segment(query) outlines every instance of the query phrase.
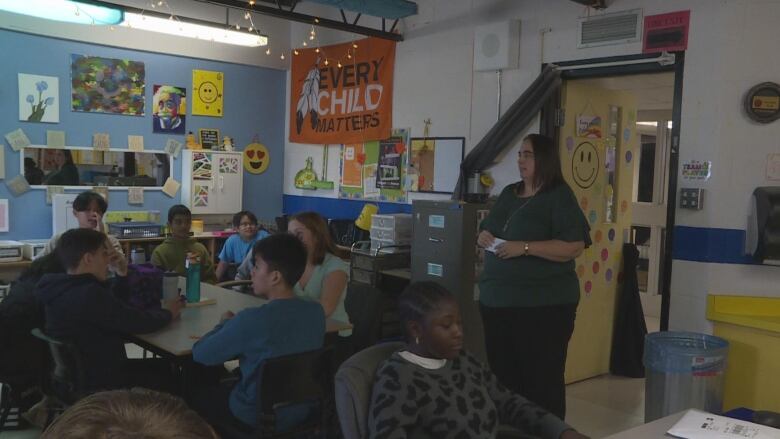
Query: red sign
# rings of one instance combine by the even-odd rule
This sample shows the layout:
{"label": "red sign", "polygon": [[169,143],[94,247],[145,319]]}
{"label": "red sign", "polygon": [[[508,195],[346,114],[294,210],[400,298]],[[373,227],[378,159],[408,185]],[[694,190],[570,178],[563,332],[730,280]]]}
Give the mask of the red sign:
{"label": "red sign", "polygon": [[643,53],[653,53],[665,51],[669,52],[678,51],[683,51],[687,49],[690,18],[690,10],[686,10],[664,14],[648,16],[644,16],[643,43]]}
{"label": "red sign", "polygon": [[290,127],[289,140],[298,143],[323,144],[339,144],[362,143],[369,140],[378,140],[390,137],[392,126],[392,107],[395,42],[376,38],[368,38],[351,43],[347,43],[313,49],[298,49],[298,54],[292,58],[291,78]]}

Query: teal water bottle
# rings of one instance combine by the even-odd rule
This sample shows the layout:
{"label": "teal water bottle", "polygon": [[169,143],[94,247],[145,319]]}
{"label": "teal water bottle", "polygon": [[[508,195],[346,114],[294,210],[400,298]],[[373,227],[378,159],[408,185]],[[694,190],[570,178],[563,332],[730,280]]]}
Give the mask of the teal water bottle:
{"label": "teal water bottle", "polygon": [[199,257],[196,253],[188,252],[185,262],[186,272],[186,298],[188,303],[196,303],[200,301],[200,264]]}

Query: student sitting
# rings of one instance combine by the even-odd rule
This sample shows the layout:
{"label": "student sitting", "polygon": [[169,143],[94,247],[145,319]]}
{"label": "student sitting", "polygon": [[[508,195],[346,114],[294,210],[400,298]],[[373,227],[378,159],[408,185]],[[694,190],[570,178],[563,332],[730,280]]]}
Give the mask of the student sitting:
{"label": "student sitting", "polygon": [[[196,399],[194,403],[201,414],[214,422],[223,423],[225,419],[232,419],[233,424],[248,430],[256,426],[257,420],[257,370],[266,359],[320,348],[323,344],[325,331],[325,318],[322,308],[319,304],[297,298],[292,289],[306,268],[306,252],[302,243],[291,235],[279,234],[258,241],[253,248],[252,286],[255,294],[267,296],[269,301],[261,306],[246,309],[235,315],[229,311],[223,315],[221,322],[193,346],[192,352],[194,361],[207,365],[220,365],[226,361],[239,358],[240,380],[232,389],[225,387],[204,390],[202,397]],[[294,425],[306,415],[298,410],[279,413],[277,428],[283,430]]]}
{"label": "student sitting", "polygon": [[136,388],[131,390],[116,390],[96,393],[80,400],[58,417],[42,434],[41,439],[79,439],[83,438],[102,439],[138,439],[142,438],[167,439],[219,439],[212,428],[180,399],[171,395],[144,389]]}
{"label": "student sitting", "polygon": [[[108,207],[107,201],[98,192],[86,191],[79,194],[75,199],[72,206],[73,208],[72,214],[76,217],[80,228],[96,230],[105,233],[104,227],[102,219]],[[51,253],[56,246],[61,233],[52,237],[38,256],[39,257]],[[123,256],[122,246],[114,235],[107,235],[108,240],[114,250]]]}
{"label": "student sitting", "polygon": [[183,205],[173,205],[168,212],[168,224],[171,236],[166,239],[154,249],[151,260],[152,264],[168,271],[174,271],[183,276],[187,275],[185,263],[188,251],[197,254],[200,260],[201,278],[203,282],[215,283],[217,279],[214,270],[213,262],[209,253],[205,246],[189,235],[192,221],[190,209]]}
{"label": "student sitting", "polygon": [[[64,233],[57,245],[57,252],[66,273],[44,275],[36,287],[36,295],[44,305],[47,334],[55,338],[74,343],[88,366],[85,371],[87,391],[122,387],[135,381],[133,375],[136,371],[128,367],[123,338],[125,334],[146,333],[156,331],[178,316],[183,305],[178,298],[166,303],[167,309],[141,311],[130,307],[119,299],[127,297],[127,261],[107,244],[106,235],[91,229],[73,229]],[[117,275],[112,280],[112,286],[107,281],[107,272],[110,264]]]}
{"label": "student sitting", "polygon": [[399,299],[399,312],[402,326],[407,336],[407,348],[395,353],[378,368],[369,410],[369,438],[495,438],[499,424],[509,425],[535,437],[551,439],[571,439],[586,438],[552,414],[517,394],[511,392],[498,382],[494,374],[471,355],[463,350],[463,334],[457,301],[446,289],[433,282],[419,282],[409,285]]}
{"label": "student sitting", "polygon": [[258,230],[258,222],[256,217],[251,211],[242,211],[237,213],[233,217],[233,227],[238,233],[231,236],[227,239],[219,255],[219,262],[216,269],[216,275],[217,279],[222,280],[230,264],[240,264],[246,258],[255,242],[268,236],[268,232],[264,230]]}

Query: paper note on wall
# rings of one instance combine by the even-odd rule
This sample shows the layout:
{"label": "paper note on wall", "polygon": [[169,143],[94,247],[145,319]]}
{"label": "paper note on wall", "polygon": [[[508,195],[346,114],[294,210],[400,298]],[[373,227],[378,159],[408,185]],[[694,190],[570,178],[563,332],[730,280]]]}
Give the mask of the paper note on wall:
{"label": "paper note on wall", "polygon": [[58,130],[47,130],[47,146],[51,148],[65,148],[65,132]]}
{"label": "paper note on wall", "polygon": [[9,232],[9,204],[7,199],[2,199],[0,202],[0,232]]}
{"label": "paper note on wall", "polygon": [[0,148],[0,179],[4,179],[5,177],[5,148]]}
{"label": "paper note on wall", "polygon": [[46,186],[46,203],[48,204],[52,204],[52,197],[57,194],[63,194],[64,192],[64,186]]}
{"label": "paper note on wall", "polygon": [[162,191],[171,198],[175,197],[181,185],[178,181],[171,177],[168,177],[163,187]]}
{"label": "paper note on wall", "polygon": [[377,187],[376,178],[377,168],[377,164],[376,163],[372,164],[363,166],[363,180],[364,198],[375,198],[380,195],[380,191]]}
{"label": "paper note on wall", "polygon": [[93,148],[101,150],[108,150],[110,147],[110,137],[108,133],[94,133],[93,136]]}
{"label": "paper note on wall", "polygon": [[144,189],[141,187],[129,187],[128,190],[128,204],[141,205],[144,203]]}
{"label": "paper note on wall", "polygon": [[17,151],[30,145],[31,143],[29,139],[26,135],[22,129],[18,129],[5,134],[6,140],[14,151]]}
{"label": "paper note on wall", "polygon": [[25,193],[30,190],[30,186],[27,181],[25,177],[21,175],[17,175],[17,176],[10,180],[6,180],[6,185],[12,194],[17,197]]}
{"label": "paper note on wall", "polygon": [[144,151],[144,137],[137,135],[128,135],[128,149],[132,151]]}
{"label": "paper note on wall", "polygon": [[182,143],[174,139],[169,138],[166,143],[165,148],[166,153],[176,159],[179,155],[183,145]]}

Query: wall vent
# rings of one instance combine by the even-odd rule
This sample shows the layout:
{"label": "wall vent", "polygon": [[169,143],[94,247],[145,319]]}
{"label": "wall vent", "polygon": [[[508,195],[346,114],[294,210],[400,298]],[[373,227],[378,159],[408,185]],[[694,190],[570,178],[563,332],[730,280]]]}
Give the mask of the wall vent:
{"label": "wall vent", "polygon": [[578,33],[578,48],[584,48],[597,46],[623,44],[641,41],[642,9],[631,10],[588,17],[581,17],[579,20]]}

